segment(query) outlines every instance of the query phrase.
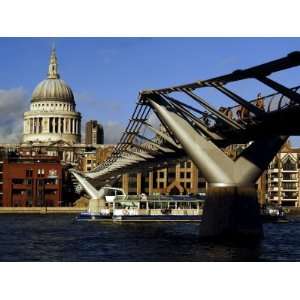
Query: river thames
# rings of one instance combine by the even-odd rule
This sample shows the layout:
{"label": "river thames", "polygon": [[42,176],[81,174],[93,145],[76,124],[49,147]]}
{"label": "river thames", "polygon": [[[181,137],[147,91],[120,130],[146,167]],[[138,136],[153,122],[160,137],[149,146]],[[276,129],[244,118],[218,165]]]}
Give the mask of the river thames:
{"label": "river thames", "polygon": [[199,239],[199,224],[195,223],[116,223],[76,222],[74,215],[0,215],[0,261],[104,261],[191,261],[300,261],[300,217],[291,217],[288,223],[274,223],[264,224],[265,239],[255,243],[251,242],[242,244],[204,242]]}

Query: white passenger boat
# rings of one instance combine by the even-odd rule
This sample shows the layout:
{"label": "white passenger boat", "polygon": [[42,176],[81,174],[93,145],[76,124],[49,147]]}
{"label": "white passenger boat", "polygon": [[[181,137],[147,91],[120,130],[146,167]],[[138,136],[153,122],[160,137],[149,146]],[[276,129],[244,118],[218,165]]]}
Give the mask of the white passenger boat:
{"label": "white passenger boat", "polygon": [[200,222],[201,218],[204,200],[203,197],[195,196],[148,196],[144,194],[138,195],[126,195],[122,189],[114,188],[106,188],[104,197],[105,201],[102,200],[102,205],[98,205],[96,210],[89,207],[88,211],[80,214],[77,218],[78,221],[114,221],[118,222],[123,221],[132,221],[136,222],[151,221],[187,221]]}

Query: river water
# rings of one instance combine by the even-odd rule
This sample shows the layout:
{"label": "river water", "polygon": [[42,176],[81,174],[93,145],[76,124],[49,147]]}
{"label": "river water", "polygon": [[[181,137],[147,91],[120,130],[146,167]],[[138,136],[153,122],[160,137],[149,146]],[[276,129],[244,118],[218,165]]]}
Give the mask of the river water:
{"label": "river water", "polygon": [[119,223],[75,222],[75,215],[20,215],[0,215],[0,261],[175,261],[300,261],[300,218],[291,218],[289,223],[264,224],[265,237],[261,242],[235,243],[224,243],[204,242],[199,239],[199,228],[202,224],[190,223]]}

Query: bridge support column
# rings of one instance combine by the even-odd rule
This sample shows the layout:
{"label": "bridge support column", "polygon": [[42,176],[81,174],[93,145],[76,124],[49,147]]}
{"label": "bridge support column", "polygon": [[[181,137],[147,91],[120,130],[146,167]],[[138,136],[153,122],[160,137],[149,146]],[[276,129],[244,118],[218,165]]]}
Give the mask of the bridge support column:
{"label": "bridge support column", "polygon": [[89,200],[88,211],[91,213],[99,213],[101,209],[102,209],[106,208],[105,201],[105,199],[103,198],[100,198],[96,199],[91,199]]}
{"label": "bridge support column", "polygon": [[187,154],[201,171],[208,182],[207,197],[204,207],[203,221],[201,225],[201,236],[206,237],[235,237],[254,238],[262,236],[262,228],[255,184],[272,159],[286,141],[287,136],[272,136],[268,138],[253,141],[240,155],[235,161],[231,160],[226,154],[211,141],[198,133],[188,121],[183,118],[164,100],[160,98],[156,101],[148,100],[155,111],[171,130],[179,141]]}
{"label": "bridge support column", "polygon": [[208,185],[207,192],[207,198],[205,203],[203,217],[200,229],[200,233],[202,237],[242,238],[259,238],[263,236],[262,224],[261,224],[259,207],[257,199],[257,191],[255,185],[247,186],[224,186]]}

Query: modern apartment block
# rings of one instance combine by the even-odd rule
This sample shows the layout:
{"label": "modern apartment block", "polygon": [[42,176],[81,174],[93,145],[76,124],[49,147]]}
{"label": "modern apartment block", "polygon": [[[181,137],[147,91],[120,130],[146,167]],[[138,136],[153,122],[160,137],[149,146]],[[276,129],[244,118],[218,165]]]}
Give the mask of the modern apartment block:
{"label": "modern apartment block", "polygon": [[104,142],[104,134],[103,127],[95,120],[91,120],[86,123],[85,142],[85,144],[90,145],[103,144]]}
{"label": "modern apartment block", "polygon": [[293,149],[287,144],[274,158],[269,167],[266,173],[265,195],[267,202],[284,206],[289,207],[300,207],[299,187],[300,171],[300,149]]}

